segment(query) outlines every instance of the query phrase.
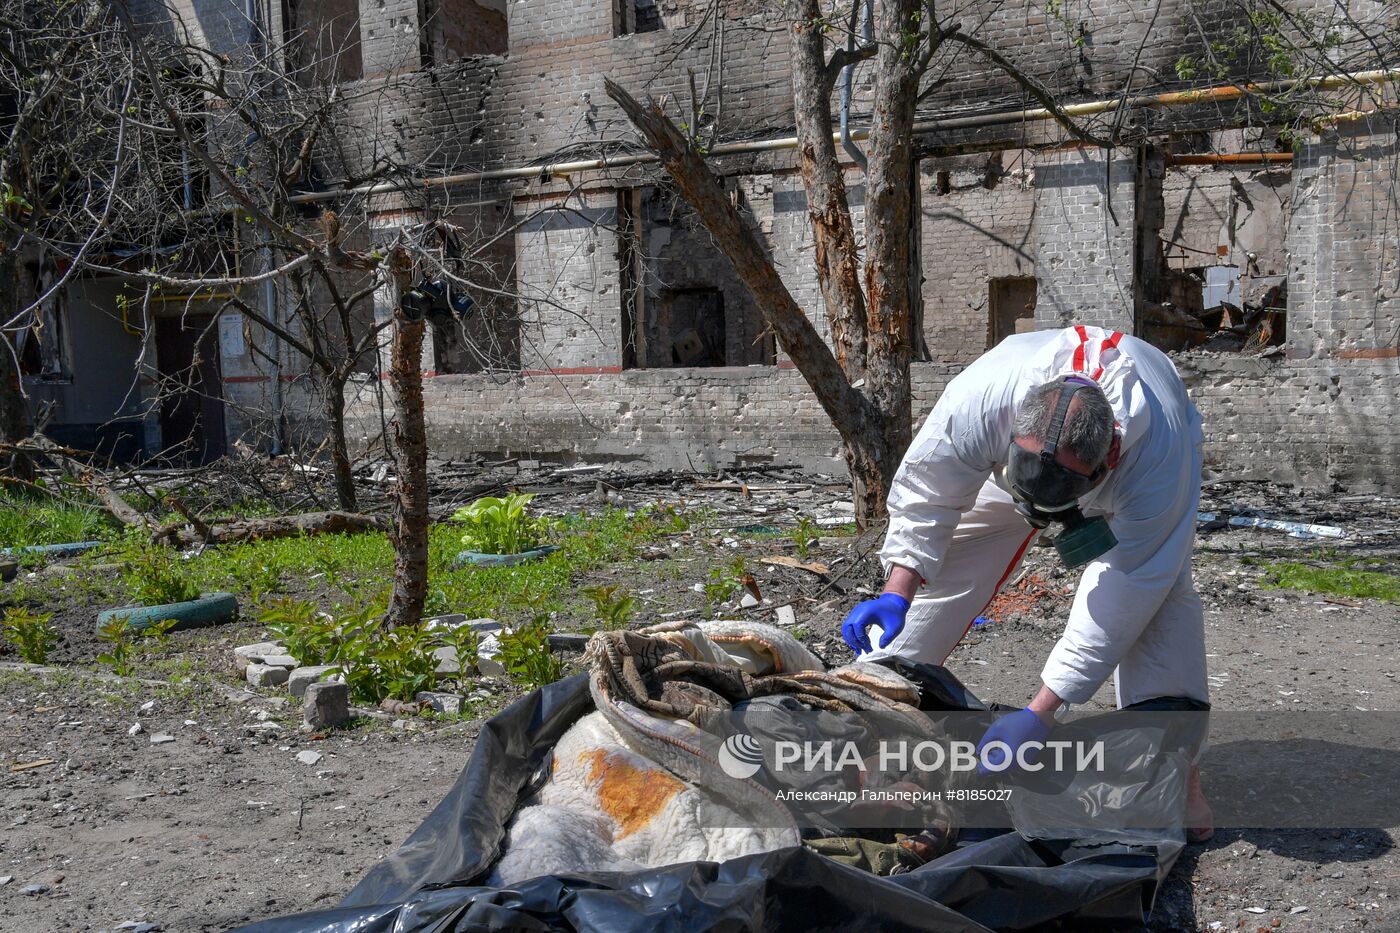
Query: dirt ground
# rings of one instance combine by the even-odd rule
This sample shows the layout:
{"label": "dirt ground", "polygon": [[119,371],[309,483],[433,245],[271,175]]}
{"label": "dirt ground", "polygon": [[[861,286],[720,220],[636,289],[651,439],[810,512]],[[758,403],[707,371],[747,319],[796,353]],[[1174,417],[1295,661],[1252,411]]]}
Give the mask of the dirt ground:
{"label": "dirt ground", "polygon": [[[214,931],[273,916],[332,906],[375,861],[396,848],[446,792],[469,757],[481,721],[369,720],[322,738],[298,731],[299,711],[274,690],[261,696],[241,691],[231,669],[221,674],[225,688],[118,680],[71,656],[60,656],[67,666],[35,673],[8,662],[0,673],[0,745],[8,766],[0,775],[0,929],[7,931],[117,930]],[[1213,700],[1216,709],[1399,710],[1398,604],[1262,588],[1260,560],[1317,553],[1318,541],[1296,541],[1276,532],[1230,528],[1198,536],[1198,583],[1205,602]],[[1279,831],[1221,828],[1212,842],[1187,848],[1158,897],[1151,930],[1400,931],[1400,906],[1392,902],[1400,861],[1391,830]],[[609,566],[578,582],[620,582],[647,595],[637,624],[702,606],[692,587],[710,567],[744,554],[767,598],[754,615],[771,621],[773,607],[791,602],[798,618],[792,630],[830,663],[848,658],[835,632],[845,610],[874,578],[870,560],[849,566],[872,542],[833,536],[814,546],[810,559],[829,563],[839,592],[803,570],[763,567],[760,557],[792,552],[791,542],[731,530],[765,522],[791,523],[790,509],[840,518],[841,487],[816,484],[799,499],[783,492],[680,491],[712,503],[716,526],[660,548],[652,560]],[[988,610],[995,622],[973,629],[948,664],[980,697],[1022,703],[1035,691],[1042,662],[1059,634],[1074,578],[1056,569],[1049,549],[1034,549],[1011,595]],[[1400,523],[1395,503],[1363,496],[1297,501],[1278,490],[1243,485],[1208,489],[1206,507],[1255,507],[1345,526],[1350,536],[1333,543],[1346,554],[1400,561]],[[247,622],[223,629],[171,636],[170,648],[197,669],[224,669],[231,646],[260,639],[260,629]],[[679,494],[638,485],[615,494],[628,507]],[[486,716],[519,693],[505,684],[481,684],[493,697],[479,711]],[[297,760],[307,750],[321,754],[313,765]],[[1106,689],[1092,705],[1112,705]],[[545,504],[566,510],[568,498]]]}

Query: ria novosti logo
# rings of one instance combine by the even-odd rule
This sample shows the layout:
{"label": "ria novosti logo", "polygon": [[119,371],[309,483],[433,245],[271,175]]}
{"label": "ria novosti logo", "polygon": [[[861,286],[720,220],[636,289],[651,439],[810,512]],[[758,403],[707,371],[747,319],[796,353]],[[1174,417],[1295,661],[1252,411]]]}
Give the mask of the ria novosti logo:
{"label": "ria novosti logo", "polygon": [[763,764],[762,750],[758,741],[748,733],[739,732],[731,735],[725,739],[718,754],[718,761],[725,774],[736,779],[750,779],[759,771]]}
{"label": "ria novosti logo", "polygon": [[[776,775],[783,772],[840,772],[850,768],[863,772],[875,769],[886,772],[971,772],[996,773],[1016,768],[1026,771],[1105,771],[1105,746],[1103,742],[1061,741],[1027,742],[1014,751],[1003,741],[993,741],[981,746],[969,741],[880,741],[874,754],[864,753],[858,743],[829,741],[809,742],[782,740],[773,742],[772,772]],[[753,735],[738,731],[725,739],[716,755],[723,773],[735,779],[752,779],[764,766],[763,746]]]}

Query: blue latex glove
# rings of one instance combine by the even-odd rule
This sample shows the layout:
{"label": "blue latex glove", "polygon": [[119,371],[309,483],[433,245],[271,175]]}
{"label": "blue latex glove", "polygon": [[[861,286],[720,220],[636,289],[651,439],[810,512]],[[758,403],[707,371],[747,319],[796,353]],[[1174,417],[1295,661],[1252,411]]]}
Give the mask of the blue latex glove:
{"label": "blue latex glove", "polygon": [[878,642],[880,648],[885,648],[902,631],[910,605],[909,601],[894,593],[885,593],[876,598],[862,602],[851,610],[842,625],[842,636],[847,645],[858,655],[873,650],[866,631],[872,625],[878,625],[883,633]]}
{"label": "blue latex glove", "polygon": [[[979,742],[976,749],[979,760],[978,771],[983,774],[992,773],[981,764],[982,752],[985,746],[994,741],[1004,742],[1010,748],[1011,770],[1015,768],[1020,748],[1028,742],[1044,742],[1053,728],[1028,707],[1013,713],[1002,716],[988,728]],[[989,763],[1000,767],[1005,753],[999,748],[991,751],[987,756]],[[1035,755],[1030,755],[1029,760],[1034,761]]]}

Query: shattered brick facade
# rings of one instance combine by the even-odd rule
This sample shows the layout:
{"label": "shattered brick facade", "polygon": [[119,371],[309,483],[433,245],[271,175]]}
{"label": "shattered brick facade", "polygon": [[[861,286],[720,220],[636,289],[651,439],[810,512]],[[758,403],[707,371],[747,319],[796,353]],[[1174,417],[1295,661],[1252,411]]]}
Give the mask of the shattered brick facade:
{"label": "shattered brick facade", "polygon": [[[703,97],[722,47],[723,101],[718,116],[722,142],[789,136],[793,125],[788,37],[767,4],[727,2],[713,19],[700,0],[493,0],[363,0],[359,25],[364,80],[348,85],[340,147],[321,154],[325,177],[351,177],[386,155],[424,175],[468,175],[427,200],[492,244],[490,307],[465,340],[439,334],[424,391],[434,456],[517,455],[556,460],[640,460],[674,468],[773,462],[841,470],[837,438],[811,394],[766,331],[745,289],[683,206],[663,212],[667,179],[654,165],[604,170],[558,167],[620,150],[632,131],[603,90],[603,77],[664,101],[674,116],[708,134],[715,112],[690,114],[692,76]],[[1201,137],[1235,153],[1275,147],[1273,136],[1228,137],[1248,107],[1228,100],[1203,108],[1139,108],[1121,114],[1140,144],[1161,147],[1151,161],[1137,145],[1105,150],[1076,144],[1047,120],[975,130],[926,129],[917,174],[920,344],[929,361],[914,364],[916,418],[922,416],[950,376],[1008,331],[1088,323],[1141,332],[1145,303],[1166,294],[1165,272],[1236,263],[1249,275],[1287,277],[1287,343],[1261,356],[1186,350],[1176,358],[1206,419],[1209,470],[1323,485],[1336,481],[1361,488],[1400,488],[1393,408],[1400,397],[1397,247],[1400,225],[1395,124],[1384,112],[1304,140],[1294,159],[1255,165],[1174,164],[1173,151],[1201,152]],[[1068,102],[1120,94],[1130,71],[1169,76],[1199,45],[1199,29],[1223,34],[1241,24],[1239,3],[1169,0],[1159,5],[1071,0],[1050,7],[973,1],[959,12],[982,38]],[[823,336],[827,331],[803,189],[791,151],[770,150],[715,159],[796,299]],[[1037,103],[1005,75],[951,53],[934,64],[938,84],[921,104],[921,118],[1017,110]],[[711,359],[726,365],[678,366],[670,355],[698,306],[725,315]],[[349,406],[362,444],[374,444],[382,421],[375,392],[360,390]],[[1394,9],[1374,1],[1349,8],[1365,28],[1393,28]],[[417,19],[475,7],[491,15],[434,32]],[[863,240],[863,178],[846,166],[857,236]],[[857,71],[852,108],[857,126],[871,99],[868,72]],[[315,436],[317,415],[287,404],[297,434]],[[389,194],[374,200],[387,217],[418,201]],[[1298,0],[1290,10],[1325,14],[1328,3]],[[489,344],[501,352],[474,354],[466,344]],[[483,49],[467,52],[473,27]],[[521,169],[509,178],[472,174]]]}

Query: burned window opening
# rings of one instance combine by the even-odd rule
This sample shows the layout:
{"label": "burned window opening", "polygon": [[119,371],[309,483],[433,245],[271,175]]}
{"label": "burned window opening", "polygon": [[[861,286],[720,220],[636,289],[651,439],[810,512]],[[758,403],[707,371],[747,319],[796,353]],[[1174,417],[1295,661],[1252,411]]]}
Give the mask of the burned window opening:
{"label": "burned window opening", "polygon": [[988,348],[995,346],[1008,337],[1017,334],[1035,330],[1035,310],[1037,299],[1037,282],[1033,276],[1008,276],[988,279]]}
{"label": "burned window opening", "polygon": [[58,381],[70,378],[67,326],[67,288],[59,288],[48,294],[61,275],[52,257],[46,250],[37,261],[25,263],[25,280],[30,286],[19,296],[22,303],[38,302],[27,324],[18,330],[15,341],[22,376],[48,381]]}
{"label": "burned window opening", "polygon": [[1156,186],[1140,204],[1136,277],[1140,286],[1139,334],[1163,349],[1253,353],[1285,343],[1288,278],[1287,232],[1291,202],[1292,176],[1286,159],[1191,141],[1194,147],[1212,149],[1204,153],[1186,153],[1177,139],[1157,164],[1157,172],[1140,172],[1139,188]]}
{"label": "burned window opening", "polygon": [[360,80],[364,76],[360,21],[358,0],[287,0],[284,8],[287,67],[290,76],[303,87]]}
{"label": "burned window opening", "polygon": [[420,52],[422,67],[427,68],[456,62],[468,57],[487,54],[504,55],[508,50],[508,30],[505,0],[419,0]]}
{"label": "burned window opening", "polygon": [[677,192],[665,185],[618,192],[618,260],[620,293],[621,365],[625,368],[703,367],[774,365],[777,347],[749,293],[709,234]]}

